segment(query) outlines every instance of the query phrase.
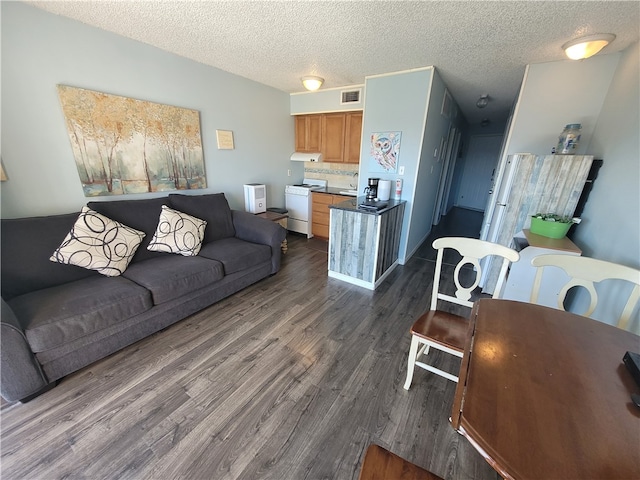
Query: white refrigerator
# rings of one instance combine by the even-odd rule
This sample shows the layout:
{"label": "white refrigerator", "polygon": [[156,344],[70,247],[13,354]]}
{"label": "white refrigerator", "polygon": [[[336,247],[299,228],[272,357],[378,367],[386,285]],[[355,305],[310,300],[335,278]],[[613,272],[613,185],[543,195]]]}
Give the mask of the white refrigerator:
{"label": "white refrigerator", "polygon": [[[517,233],[530,226],[530,217],[536,213],[554,213],[565,216],[573,216],[575,210],[586,181],[593,159],[593,155],[554,155],[540,156],[529,154],[515,154],[508,157],[498,177],[499,183],[493,188],[488,201],[480,239],[513,247],[513,238]],[[497,280],[500,265],[488,259],[482,265],[481,285],[484,293],[493,294]]]}

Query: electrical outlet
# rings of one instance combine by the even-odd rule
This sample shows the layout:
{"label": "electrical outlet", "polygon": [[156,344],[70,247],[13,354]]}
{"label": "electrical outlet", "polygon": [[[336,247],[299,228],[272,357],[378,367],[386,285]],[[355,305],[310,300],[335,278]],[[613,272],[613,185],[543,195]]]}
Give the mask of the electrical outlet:
{"label": "electrical outlet", "polygon": [[287,173],[290,178],[291,175],[291,169],[288,169]]}
{"label": "electrical outlet", "polygon": [[403,166],[399,166],[399,175],[404,175],[405,171],[405,167]]}

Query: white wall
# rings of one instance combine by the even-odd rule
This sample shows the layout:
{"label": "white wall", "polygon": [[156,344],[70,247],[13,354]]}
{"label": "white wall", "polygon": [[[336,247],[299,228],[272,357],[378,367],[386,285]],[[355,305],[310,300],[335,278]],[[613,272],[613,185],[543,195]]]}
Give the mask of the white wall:
{"label": "white wall", "polygon": [[577,154],[592,153],[587,151],[591,136],[602,107],[620,56],[618,53],[608,55],[598,55],[582,61],[569,61],[553,62],[529,65],[524,79],[519,102],[514,115],[512,126],[506,149],[506,154],[529,153],[544,155],[551,154],[552,147],[556,146],[560,134],[567,123],[582,123],[582,137]]}
{"label": "white wall", "polygon": [[[640,94],[640,47],[636,42],[624,51],[607,94],[587,149],[598,158],[602,158],[604,162],[582,215],[583,221],[576,229],[574,240],[582,249],[584,255],[640,269],[640,122],[639,118]],[[601,304],[593,316],[609,323],[614,323],[615,319],[611,312],[620,310],[620,295],[629,291],[612,284],[604,286],[599,297]],[[639,315],[636,310],[635,321],[637,325]]]}
{"label": "white wall", "polygon": [[[368,177],[373,176],[391,180],[402,179],[403,183],[402,199],[407,201],[400,244],[399,261],[404,265],[430,233],[443,163],[440,159],[440,146],[442,139],[446,141],[450,126],[454,125],[459,129],[467,128],[464,119],[459,113],[454,120],[441,114],[446,87],[435,68],[427,67],[422,69],[370,77],[366,79],[365,87],[366,91],[363,125],[363,136],[359,177],[359,190],[364,189]],[[371,132],[402,131],[399,166],[404,166],[405,175],[370,173],[369,168]],[[452,109],[459,110],[455,100],[451,98]]]}
{"label": "white wall", "polygon": [[[322,113],[341,111],[349,111],[362,110],[364,105],[364,84],[354,85],[329,89],[323,89],[318,91],[312,92],[295,93],[290,95],[290,111],[292,115]],[[356,102],[345,104],[341,104],[342,97],[341,91],[352,91],[360,89],[360,102]]]}
{"label": "white wall", "polygon": [[[199,110],[208,188],[193,193],[225,192],[232,208],[243,208],[243,183],[267,183],[268,206],[284,206],[284,186],[288,183],[287,170],[291,168],[290,155],[294,148],[294,124],[289,109],[289,95],[269,87],[84,24],[40,10],[20,2],[1,2],[2,66],[2,161],[10,180],[1,184],[2,216],[6,218],[78,211],[88,200],[138,198],[143,195],[85,198],[81,187],[56,90],[58,83],[144,100]],[[236,150],[217,150],[215,129],[233,130]]]}
{"label": "white wall", "polygon": [[[444,162],[441,159],[441,141],[446,141],[452,121],[441,113],[446,86],[435,68],[431,84],[424,129],[424,134],[420,154],[419,170],[417,175],[415,196],[411,213],[411,226],[408,241],[408,258],[412,255],[423,242],[430,232],[432,228],[440,178]],[[463,117],[459,114],[456,120],[458,128],[463,123]],[[452,103],[457,110],[455,100],[451,98]]]}
{"label": "white wall", "polygon": [[[407,201],[403,223],[403,227],[400,241],[399,258],[400,263],[405,263],[410,225],[413,220],[414,197],[417,193],[417,178],[426,114],[427,104],[434,68],[428,68],[366,78],[366,88],[360,168],[359,173],[359,191],[363,191],[368,177],[375,177],[395,181],[398,177],[403,179],[402,199]],[[398,165],[405,167],[405,173],[402,177],[397,173],[390,174],[371,173],[370,164],[371,134],[377,132],[395,132],[402,131]]]}

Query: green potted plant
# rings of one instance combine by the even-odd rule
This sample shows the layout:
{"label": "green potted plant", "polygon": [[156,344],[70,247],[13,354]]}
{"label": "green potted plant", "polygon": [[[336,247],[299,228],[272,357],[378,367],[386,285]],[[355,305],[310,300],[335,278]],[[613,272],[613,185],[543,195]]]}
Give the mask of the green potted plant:
{"label": "green potted plant", "polygon": [[532,216],[530,229],[531,233],[544,236],[550,238],[557,239],[564,238],[572,224],[576,223],[580,223],[580,219],[563,216],[551,213],[538,213]]}

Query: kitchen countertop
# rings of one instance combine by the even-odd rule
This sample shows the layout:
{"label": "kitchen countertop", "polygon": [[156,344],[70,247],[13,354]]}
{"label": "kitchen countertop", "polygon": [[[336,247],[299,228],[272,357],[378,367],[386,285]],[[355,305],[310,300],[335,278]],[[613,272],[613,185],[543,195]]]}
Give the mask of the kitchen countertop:
{"label": "kitchen countertop", "polygon": [[387,207],[377,211],[373,210],[368,210],[358,207],[358,205],[365,202],[366,198],[364,195],[335,204],[328,206],[331,208],[349,211],[372,215],[380,215],[406,202],[405,200],[399,200],[391,199],[379,203],[386,203]]}
{"label": "kitchen countertop", "polygon": [[351,195],[343,193],[341,193],[352,189],[347,188],[329,187],[325,187],[317,190],[312,190],[312,192],[317,193],[329,194],[334,195],[351,196],[355,198],[355,195]]}

